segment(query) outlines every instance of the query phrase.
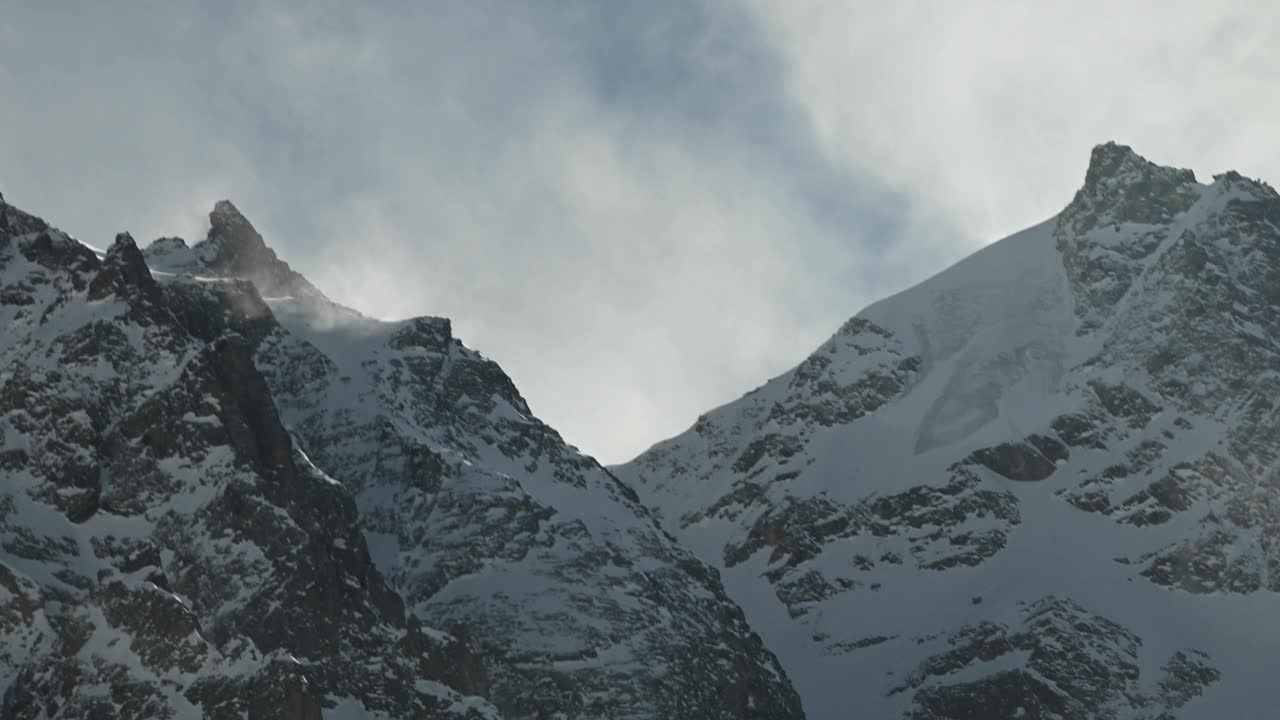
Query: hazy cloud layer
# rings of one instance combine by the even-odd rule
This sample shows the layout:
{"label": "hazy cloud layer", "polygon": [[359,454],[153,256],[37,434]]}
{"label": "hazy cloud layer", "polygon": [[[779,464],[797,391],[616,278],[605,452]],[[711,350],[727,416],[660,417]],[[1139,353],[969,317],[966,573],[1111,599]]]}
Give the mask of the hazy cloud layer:
{"label": "hazy cloud layer", "polygon": [[0,192],[91,243],[105,243],[117,229],[131,229],[140,240],[170,233],[196,238],[215,199],[232,197],[284,257],[335,298],[375,316],[448,315],[462,339],[502,363],[540,414],[576,444],[608,461],[622,460],[795,363],[862,305],[929,275],[987,241],[1047,216],[1065,204],[1081,179],[1090,146],[1109,137],[1129,142],[1159,161],[1280,178],[1280,155],[1267,140],[1277,118],[1268,80],[1276,27],[1269,6],[1187,5],[1182,16],[1166,3],[1032,12],[996,2],[987,13],[941,4],[718,2],[439,3],[384,12],[340,4],[257,9],[250,5],[16,3],[0,0]]}
{"label": "hazy cloud layer", "polygon": [[750,0],[753,14],[784,62],[791,98],[808,116],[825,154],[848,168],[870,168],[889,185],[925,203],[970,234],[989,240],[1039,221],[1060,210],[1080,183],[1091,146],[1110,139],[1126,143],[1156,162],[1194,168],[1203,178],[1230,168],[1280,184],[1280,147],[1274,131],[1280,121],[1280,96],[1275,93],[1280,6],[1265,0],[1236,1],[1156,0],[1013,3],[991,0],[957,3],[906,0],[890,3]]}

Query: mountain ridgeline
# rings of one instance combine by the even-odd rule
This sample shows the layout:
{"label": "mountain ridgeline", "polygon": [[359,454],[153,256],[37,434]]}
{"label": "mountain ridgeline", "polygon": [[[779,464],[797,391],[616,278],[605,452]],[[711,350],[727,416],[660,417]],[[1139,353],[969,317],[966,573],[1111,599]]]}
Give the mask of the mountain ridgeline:
{"label": "mountain ridgeline", "polygon": [[1229,171],[1202,185],[1190,171],[1159,166],[1111,142],[1094,149],[1084,185],[1061,214],[995,243],[921,284],[866,308],[798,366],[740,399],[703,415],[686,433],[657,445],[616,471],[679,539],[722,570],[726,586],[793,678],[811,718],[1188,718],[1269,717],[1279,696],[1269,667],[1280,654],[1280,636],[1267,631],[1280,609],[1280,198],[1272,188]]}
{"label": "mountain ridgeline", "polygon": [[536,419],[501,368],[453,338],[448,320],[428,317],[382,323],[336,304],[280,259],[231,203],[221,201],[211,213],[208,237],[194,246],[166,237],[141,250],[126,233],[100,254],[12,205],[0,206],[0,570],[0,718],[750,718],[783,720],[802,717],[800,701],[785,673],[727,596],[716,571],[677,544],[619,480]]}
{"label": "mountain ridgeline", "polygon": [[1271,676],[1280,636],[1267,630],[1280,611],[1280,199],[1270,186],[1227,172],[1206,183],[1111,143],[1094,148],[1083,186],[1062,212],[860,312],[800,364],[621,466],[605,469],[537,419],[501,367],[455,338],[447,318],[377,321],[336,303],[283,260],[230,202],[217,203],[200,242],[164,237],[142,248],[126,233],[100,252],[0,201],[0,718],[285,718],[291,720],[398,718],[824,720],[989,718],[1155,720],[1269,716],[1280,695]]}

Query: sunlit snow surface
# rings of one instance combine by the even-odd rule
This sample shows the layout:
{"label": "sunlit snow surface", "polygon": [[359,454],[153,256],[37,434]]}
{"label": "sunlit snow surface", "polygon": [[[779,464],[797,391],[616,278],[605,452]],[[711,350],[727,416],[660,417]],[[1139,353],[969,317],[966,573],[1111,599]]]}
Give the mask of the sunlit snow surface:
{"label": "sunlit snow surface", "polygon": [[[1274,592],[1192,594],[1159,586],[1141,575],[1144,557],[1204,533],[1204,518],[1227,501],[1211,498],[1161,524],[1136,525],[1074,507],[1062,496],[1126,457],[1126,450],[1157,439],[1168,443],[1159,468],[1227,451],[1231,409],[1184,415],[1191,429],[1176,424],[1173,404],[1106,450],[1080,446],[1043,482],[1015,482],[981,467],[982,487],[1014,495],[1020,520],[1009,532],[1008,545],[976,565],[937,570],[880,562],[865,573],[853,567],[854,558],[903,552],[903,537],[860,535],[821,540],[815,554],[789,571],[768,543],[743,562],[729,561],[730,550],[743,543],[759,518],[791,499],[818,498],[848,507],[920,486],[943,486],[953,466],[976,450],[1052,432],[1053,419],[1089,409],[1091,380],[1126,385],[1157,398],[1140,356],[1156,346],[1151,322],[1175,293],[1161,260],[1177,243],[1211,238],[1242,194],[1222,180],[1211,185],[1187,185],[1191,206],[1162,225],[1101,221],[1091,233],[1098,257],[1138,235],[1156,234],[1155,247],[1131,262],[1137,279],[1114,307],[1082,309],[1064,265],[1059,217],[999,241],[916,287],[870,306],[857,316],[889,332],[884,338],[865,331],[851,341],[840,332],[803,365],[700,419],[695,427],[616,469],[679,537],[707,560],[721,564],[726,586],[794,680],[812,719],[899,717],[911,708],[912,692],[889,694],[928,657],[948,650],[953,632],[985,621],[1017,627],[1029,604],[1048,596],[1070,599],[1089,612],[1109,619],[1141,638],[1136,691],[1157,693],[1163,665],[1179,649],[1205,651],[1222,677],[1172,715],[1178,718],[1265,717],[1275,713],[1274,659],[1280,657],[1280,597]],[[854,382],[913,355],[919,367],[905,386],[863,417],[827,425],[794,413],[806,404],[834,403],[821,385],[799,383],[797,373],[811,367],[827,368],[828,387]],[[790,615],[770,570],[790,579],[809,573],[858,585],[800,605],[800,616]],[[969,682],[1025,662],[1015,653],[931,679],[934,684]],[[1118,480],[1111,497],[1123,499],[1157,478],[1159,474]],[[754,444],[782,448],[786,438],[792,447],[750,464],[741,460]],[[1090,309],[1105,319],[1095,331],[1081,332],[1080,317]],[[991,526],[990,519],[970,515],[952,533]],[[1118,717],[1151,717],[1159,711],[1117,705]],[[796,535],[829,531],[820,525],[765,530]],[[1240,541],[1258,543],[1256,532],[1241,528]],[[1258,335],[1259,328],[1240,322],[1241,332]],[[748,491],[765,493],[760,501],[744,501]]]}

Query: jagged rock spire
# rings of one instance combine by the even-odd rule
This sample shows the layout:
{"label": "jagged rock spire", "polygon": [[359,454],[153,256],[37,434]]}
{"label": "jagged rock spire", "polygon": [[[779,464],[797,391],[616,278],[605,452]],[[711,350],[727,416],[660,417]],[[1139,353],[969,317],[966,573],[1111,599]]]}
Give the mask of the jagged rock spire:
{"label": "jagged rock spire", "polygon": [[1165,222],[1194,203],[1198,196],[1198,184],[1192,170],[1158,165],[1137,154],[1132,147],[1108,141],[1093,148],[1084,183],[1062,215],[1062,225],[1078,235],[1105,224],[1129,223],[1150,224]]}
{"label": "jagged rock spire", "polygon": [[286,296],[324,298],[323,294],[303,276],[295,271],[268,246],[262,236],[230,200],[220,200],[209,214],[210,229],[202,249],[208,269],[220,274],[248,279],[256,286],[261,294],[267,297]]}
{"label": "jagged rock spire", "polygon": [[1140,181],[1153,175],[1163,175],[1184,182],[1195,182],[1196,178],[1191,170],[1161,166],[1148,160],[1134,151],[1131,146],[1109,141],[1092,148],[1089,166],[1086,173],[1085,188],[1095,188],[1106,181]]}
{"label": "jagged rock spire", "polygon": [[149,297],[155,297],[158,293],[156,283],[152,276],[142,253],[129,233],[123,232],[117,234],[113,243],[104,256],[99,273],[89,285],[89,299],[99,299],[113,293],[122,294],[129,292],[131,287]]}

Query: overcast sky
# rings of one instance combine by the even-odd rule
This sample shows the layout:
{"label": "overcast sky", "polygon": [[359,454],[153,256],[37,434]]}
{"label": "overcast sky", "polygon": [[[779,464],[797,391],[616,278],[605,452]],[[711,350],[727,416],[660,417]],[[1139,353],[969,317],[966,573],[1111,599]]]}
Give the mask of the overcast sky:
{"label": "overcast sky", "polygon": [[196,240],[215,200],[232,198],[282,256],[335,299],[378,317],[449,315],[458,336],[505,367],[538,414],[577,446],[607,462],[622,461],[800,361],[848,316],[992,241],[1059,211],[1082,181],[1090,146],[1113,138],[1162,163],[1194,168],[1202,176],[1231,168],[1280,183],[1280,21],[1275,3],[1171,2],[817,2],[770,0],[378,3],[382,10],[341,3],[85,3],[0,0],[0,190],[10,202],[44,216],[87,243],[104,244],[125,228],[141,241],[172,233]]}

